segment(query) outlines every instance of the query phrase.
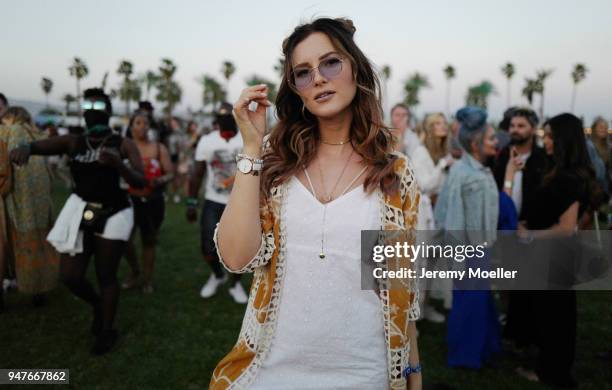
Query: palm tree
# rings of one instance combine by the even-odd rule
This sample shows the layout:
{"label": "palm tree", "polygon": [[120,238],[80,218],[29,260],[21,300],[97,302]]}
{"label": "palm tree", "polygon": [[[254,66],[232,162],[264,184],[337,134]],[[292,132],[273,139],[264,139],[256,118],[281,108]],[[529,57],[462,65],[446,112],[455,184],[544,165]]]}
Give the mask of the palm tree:
{"label": "palm tree", "polygon": [[162,80],[167,80],[171,79],[174,75],[177,69],[177,67],[173,62],[171,59],[166,58],[162,58],[162,62],[158,69],[159,69],[159,76],[160,74]]}
{"label": "palm tree", "polygon": [[536,77],[536,93],[540,94],[540,102],[539,115],[542,120],[544,119],[544,102],[545,82],[548,77],[553,73],[553,69],[544,69],[537,72]]}
{"label": "palm tree", "polygon": [[522,91],[522,95],[526,98],[530,106],[533,106],[533,97],[537,91],[537,81],[533,79],[527,78],[525,78],[526,85],[524,87]]}
{"label": "palm tree", "polygon": [[277,64],[275,64],[273,68],[274,68],[275,72],[278,74],[280,79],[282,80],[285,71],[284,66],[285,68],[285,62],[284,58],[280,57],[278,60]]}
{"label": "palm tree", "polygon": [[101,84],[101,88],[104,92],[106,89],[106,88],[108,77],[109,72],[107,71],[106,71],[103,76]]}
{"label": "palm tree", "polygon": [[46,107],[48,110],[49,106],[49,95],[53,87],[53,82],[50,78],[43,77],[41,80],[41,87],[45,95],[46,103]]}
{"label": "palm tree", "polygon": [[158,84],[159,80],[159,76],[154,72],[150,70],[140,77],[140,81],[143,85],[145,87],[146,95],[146,99],[150,101],[150,92],[152,88]]}
{"label": "palm tree", "polygon": [[456,71],[453,65],[448,64],[443,70],[447,81],[446,96],[446,112],[450,117],[450,98],[451,84],[451,80],[455,78],[456,76]]}
{"label": "palm tree", "polygon": [[122,60],[119,65],[117,72],[120,76],[123,76],[123,81],[121,87],[120,85],[119,94],[120,100],[125,101],[126,104],[125,109],[125,117],[129,117],[130,111],[130,102],[132,98],[134,90],[134,84],[130,78],[133,72],[133,64],[126,60]]}
{"label": "palm tree", "polygon": [[494,86],[491,82],[485,80],[479,84],[469,88],[466,98],[466,105],[477,106],[487,110],[488,104],[488,99],[491,95],[496,93]]}
{"label": "palm tree", "polygon": [[412,108],[416,107],[420,102],[418,96],[421,89],[431,87],[426,76],[416,72],[404,83],[404,91],[405,95],[404,99],[404,103],[408,106]]}
{"label": "palm tree", "polygon": [[130,102],[132,101],[137,102],[141,100],[142,90],[137,80],[127,79],[121,85],[119,89],[116,93],[120,100],[126,102],[126,109],[125,116],[129,118],[130,112]]}
{"label": "palm tree", "polygon": [[165,102],[167,105],[162,109],[167,118],[171,117],[175,106],[180,102],[182,95],[182,90],[179,84],[175,80],[171,80],[160,86],[156,99],[161,102]]}
{"label": "palm tree", "polygon": [[75,57],[72,64],[69,68],[70,75],[76,79],[76,96],[78,109],[79,123],[80,125],[82,116],[81,103],[80,80],[88,75],[89,71],[87,66],[79,57]]}
{"label": "palm tree", "polygon": [[222,65],[222,67],[221,71],[223,75],[226,80],[226,95],[225,99],[227,99],[227,95],[229,92],[229,83],[230,79],[234,73],[235,73],[236,69],[234,65],[231,61],[224,61]]}
{"label": "palm tree", "polygon": [[391,75],[391,69],[390,65],[384,65],[381,70],[381,74],[383,83],[384,96],[383,105],[383,118],[385,114],[386,115],[388,107],[388,80],[390,79]]}
{"label": "palm tree", "polygon": [[586,78],[586,74],[588,70],[584,64],[580,63],[575,65],[571,75],[573,82],[573,87],[571,103],[571,112],[574,112],[577,88],[577,84],[584,80]]}
{"label": "palm tree", "polygon": [[203,107],[211,106],[211,112],[214,112],[218,106],[218,104],[226,100],[226,92],[223,88],[221,84],[213,77],[209,75],[204,75],[199,79],[200,85],[201,83],[203,89],[202,100]]}
{"label": "palm tree", "polygon": [[501,68],[502,73],[503,73],[507,80],[507,106],[510,107],[511,105],[511,80],[515,73],[515,67],[512,63],[508,62]]}
{"label": "palm tree", "polygon": [[155,96],[158,101],[166,103],[166,105],[163,110],[167,117],[170,118],[174,107],[180,102],[182,94],[182,90],[180,86],[173,78],[177,68],[171,59],[163,58],[160,66],[159,67],[159,72],[160,78],[157,85],[158,89],[158,94]]}
{"label": "palm tree", "polygon": [[65,103],[65,115],[69,115],[70,111],[70,105],[76,101],[76,99],[73,95],[69,94],[65,94],[62,99]]}

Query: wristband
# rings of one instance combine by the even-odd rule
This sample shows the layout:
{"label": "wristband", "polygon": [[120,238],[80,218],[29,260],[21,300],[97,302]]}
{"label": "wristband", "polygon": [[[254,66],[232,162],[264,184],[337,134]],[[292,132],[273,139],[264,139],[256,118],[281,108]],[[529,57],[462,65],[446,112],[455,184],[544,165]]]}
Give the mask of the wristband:
{"label": "wristband", "polygon": [[199,202],[197,198],[196,198],[191,197],[186,199],[186,205],[189,207],[197,207]]}
{"label": "wristband", "polygon": [[511,180],[505,180],[504,183],[504,188],[508,189],[512,189],[513,183]]}
{"label": "wristband", "polygon": [[412,367],[413,366],[408,365],[404,370],[403,369],[402,376],[407,379],[411,373],[420,373],[422,369],[422,368],[419,362],[417,365]]}

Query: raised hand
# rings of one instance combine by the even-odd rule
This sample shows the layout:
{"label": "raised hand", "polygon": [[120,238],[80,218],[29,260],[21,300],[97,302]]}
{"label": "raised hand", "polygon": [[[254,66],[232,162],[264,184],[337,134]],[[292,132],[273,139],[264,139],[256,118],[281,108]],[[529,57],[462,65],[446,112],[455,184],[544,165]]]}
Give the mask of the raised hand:
{"label": "raised hand", "polygon": [[[242,92],[238,100],[234,105],[233,113],[242,136],[245,148],[257,148],[261,147],[266,130],[266,108],[272,105],[267,98],[268,87],[264,84],[245,88]],[[248,109],[251,102],[257,102],[257,108],[254,112]]]}

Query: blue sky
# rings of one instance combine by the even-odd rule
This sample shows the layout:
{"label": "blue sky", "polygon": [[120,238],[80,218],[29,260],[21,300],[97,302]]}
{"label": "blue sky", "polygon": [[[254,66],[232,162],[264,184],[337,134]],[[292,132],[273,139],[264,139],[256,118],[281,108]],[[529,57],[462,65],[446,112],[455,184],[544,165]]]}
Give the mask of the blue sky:
{"label": "blue sky", "polygon": [[83,82],[84,86],[99,85],[105,71],[110,71],[109,86],[116,87],[120,81],[116,71],[120,59],[132,60],[137,74],[157,67],[162,57],[172,58],[178,65],[177,78],[184,90],[180,110],[200,106],[201,88],[195,78],[207,72],[221,78],[220,65],[226,59],[235,62],[237,71],[230,83],[230,100],[237,97],[246,77],[254,73],[276,79],[273,67],[280,55],[280,43],[300,21],[306,21],[315,16],[348,16],[357,26],[356,41],[375,65],[391,64],[392,72],[388,95],[391,103],[402,99],[402,84],[409,74],[418,71],[427,75],[432,87],[423,91],[418,113],[444,110],[445,81],[442,69],[448,62],[457,68],[457,76],[452,85],[451,109],[457,109],[463,104],[467,87],[486,79],[494,83],[498,93],[490,99],[491,117],[498,118],[506,105],[506,83],[500,71],[501,65],[509,60],[515,64],[517,72],[512,84],[512,101],[516,104],[527,103],[519,96],[526,76],[533,76],[539,68],[553,68],[554,72],[546,85],[546,115],[555,114],[569,109],[572,86],[570,73],[574,63],[583,62],[589,69],[587,79],[579,86],[576,111],[589,120],[598,113],[612,117],[612,50],[612,2],[604,0],[570,1],[411,1],[194,1],[129,1],[23,0],[3,3],[0,10],[4,35],[0,65],[0,90],[11,98],[44,100],[39,84],[42,76],[50,77],[55,83],[50,101],[58,102],[66,92],[74,93],[74,80],[70,78],[67,69],[73,56],[80,56],[89,66],[90,74]]}

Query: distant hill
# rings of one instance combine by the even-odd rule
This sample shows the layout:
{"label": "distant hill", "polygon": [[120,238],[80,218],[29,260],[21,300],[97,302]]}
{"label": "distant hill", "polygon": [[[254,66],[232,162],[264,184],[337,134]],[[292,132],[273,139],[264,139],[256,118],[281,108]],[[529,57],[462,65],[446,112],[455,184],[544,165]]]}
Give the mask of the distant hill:
{"label": "distant hill", "polygon": [[[10,105],[15,106],[21,106],[28,110],[31,115],[35,116],[41,112],[42,110],[46,108],[46,103],[42,102],[33,101],[29,100],[13,99],[9,96],[7,96]],[[64,106],[51,103],[50,106],[53,109],[63,112]]]}
{"label": "distant hill", "polygon": [[[36,117],[40,112],[46,108],[46,104],[44,102],[31,100],[19,99],[14,99],[9,96],[7,96],[10,105],[17,106],[21,106],[27,109],[32,116]],[[124,114],[124,103],[114,98],[112,102],[115,115],[120,116]],[[182,107],[178,107],[172,114],[183,118],[189,117],[187,110]],[[50,108],[63,113],[65,108],[65,103],[50,102]],[[157,116],[161,115],[161,103],[154,102]],[[71,111],[76,110],[77,108],[76,103],[71,104]],[[133,102],[133,108],[137,107]]]}

